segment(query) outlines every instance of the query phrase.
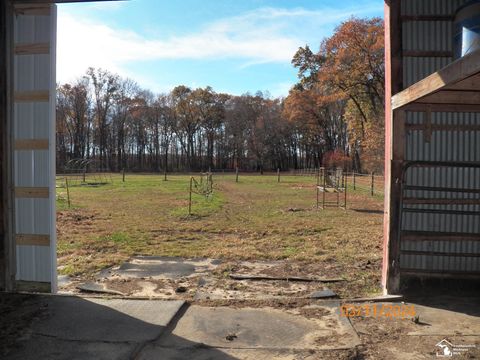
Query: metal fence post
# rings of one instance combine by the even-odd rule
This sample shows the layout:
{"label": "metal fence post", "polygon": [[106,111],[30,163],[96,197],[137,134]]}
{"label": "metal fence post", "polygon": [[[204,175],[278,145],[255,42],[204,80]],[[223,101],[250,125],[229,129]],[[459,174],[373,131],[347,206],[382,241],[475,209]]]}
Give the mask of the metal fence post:
{"label": "metal fence post", "polygon": [[192,215],[191,206],[192,208],[192,187],[193,177],[190,178],[189,196],[189,215]]}
{"label": "metal fence post", "polygon": [[72,207],[71,206],[70,196],[69,191],[69,184],[67,176],[65,179],[67,194],[67,198],[68,208]]}

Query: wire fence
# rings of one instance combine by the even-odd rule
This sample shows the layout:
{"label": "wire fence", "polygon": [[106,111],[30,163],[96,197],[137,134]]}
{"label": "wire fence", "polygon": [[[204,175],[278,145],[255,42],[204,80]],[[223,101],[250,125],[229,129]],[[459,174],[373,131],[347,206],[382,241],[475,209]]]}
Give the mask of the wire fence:
{"label": "wire fence", "polygon": [[[317,186],[317,207],[321,202],[325,207],[327,192],[332,192],[337,195],[333,202],[341,207],[346,207],[347,198],[346,193],[352,194],[360,194],[372,197],[384,197],[384,176],[373,173],[368,174],[355,172],[344,172],[340,169],[308,168],[281,172],[281,171],[265,173],[265,180],[271,178],[273,182],[281,184],[284,180],[298,182],[295,177],[304,177],[307,182]],[[123,171],[119,174],[106,172],[70,172],[56,175],[56,188],[57,200],[71,208],[71,188],[85,186],[97,186],[115,183],[114,179],[118,182],[128,182],[128,176],[134,174]],[[192,193],[209,197],[213,191],[213,173],[224,181],[233,176],[234,181],[238,183],[242,176],[261,175],[258,173],[244,172],[237,169],[233,171],[224,171],[201,173],[172,173],[171,175],[190,176],[189,199],[189,211],[191,215],[192,201]],[[345,193],[341,196],[337,193]]]}
{"label": "wire fence", "polygon": [[[353,172],[345,172],[345,180],[348,185],[348,191],[358,192],[367,194],[371,196],[384,196],[384,183],[385,179],[383,174],[369,173],[361,173],[351,171]],[[308,168],[306,169],[298,169],[289,171],[289,175],[311,177],[320,177],[320,185],[322,182],[322,168]],[[329,169],[328,171],[333,171]]]}

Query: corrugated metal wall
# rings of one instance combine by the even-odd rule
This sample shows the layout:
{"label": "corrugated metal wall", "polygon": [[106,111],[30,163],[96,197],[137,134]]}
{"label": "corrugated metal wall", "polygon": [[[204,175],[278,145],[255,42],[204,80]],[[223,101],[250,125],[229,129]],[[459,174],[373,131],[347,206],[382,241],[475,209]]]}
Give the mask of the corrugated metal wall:
{"label": "corrugated metal wall", "polygon": [[[480,168],[474,167],[471,163],[480,161],[480,131],[466,130],[465,125],[480,125],[480,114],[466,113],[445,113],[433,112],[431,119],[432,125],[449,125],[447,129],[433,131],[430,137],[421,129],[410,130],[406,132],[405,160],[413,162],[420,161],[433,162],[428,166],[413,166],[407,169],[405,175],[405,187],[422,187],[437,188],[441,190],[405,190],[402,197],[432,199],[478,199],[480,186]],[[469,234],[480,234],[480,205],[422,204],[403,204],[401,232],[432,232],[439,235],[414,239],[400,238],[400,269],[434,272],[480,272],[480,241],[469,239]],[[403,0],[402,5],[402,15],[406,15],[408,20],[402,22],[402,46],[404,51],[431,51],[444,52],[453,50],[453,22],[444,18],[454,15],[456,9],[467,0]],[[453,61],[452,57],[403,57],[403,83],[406,88]],[[407,112],[407,126],[425,124],[425,113]],[[417,21],[413,17],[442,16],[442,21]],[[454,233],[459,236],[454,239],[446,240],[442,235]],[[456,166],[446,166],[438,162],[457,162]]]}
{"label": "corrugated metal wall", "polygon": [[[55,184],[54,180],[55,124],[55,50],[56,28],[56,9],[54,5],[40,11],[25,11],[17,12],[14,24],[14,43],[16,47],[23,47],[23,51],[15,51],[14,66],[14,85],[15,97],[13,127],[15,148],[14,153],[15,219],[15,233],[17,241],[16,254],[17,269],[16,276],[17,280],[53,283],[53,291],[56,283],[55,214]],[[43,195],[35,194],[35,189],[45,189]],[[18,189],[28,189],[27,194],[19,195]],[[40,245],[39,239],[48,239]],[[39,245],[33,245],[37,241]]]}

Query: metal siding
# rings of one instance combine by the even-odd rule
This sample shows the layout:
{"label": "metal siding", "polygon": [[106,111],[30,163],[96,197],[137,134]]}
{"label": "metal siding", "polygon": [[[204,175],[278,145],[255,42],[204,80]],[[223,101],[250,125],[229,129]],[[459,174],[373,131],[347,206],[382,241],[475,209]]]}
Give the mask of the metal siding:
{"label": "metal siding", "polygon": [[[480,131],[437,131],[432,133],[430,142],[426,142],[422,131],[409,131],[406,136],[405,157],[406,161],[415,161],[480,162]],[[476,211],[475,215],[434,214],[430,213],[402,213],[401,230],[446,233],[480,234],[480,205],[403,205],[408,208],[438,209]],[[402,26],[402,46],[404,50],[427,51],[453,51],[453,23],[449,21],[403,21]],[[473,189],[480,189],[480,168],[438,167],[436,168],[409,168],[406,173],[406,185],[412,185]],[[401,254],[400,263],[402,268],[439,271],[451,271],[480,272],[480,257],[444,256]],[[480,254],[480,242],[466,239],[452,241],[433,238],[427,241],[413,241],[401,240],[400,246],[401,250],[433,252]],[[405,88],[409,86],[451,63],[453,59],[449,57],[403,57],[403,80]],[[418,16],[423,15],[454,15],[457,8],[468,0],[403,0],[402,5],[402,15]],[[480,114],[464,113],[432,113],[432,124],[451,124],[480,125]],[[409,190],[404,193],[404,197],[436,198],[477,198],[479,194]],[[423,113],[407,112],[407,124],[422,124],[424,120]]]}
{"label": "metal siding", "polygon": [[402,0],[402,15],[450,15],[454,14],[457,8],[469,0]]}
{"label": "metal siding", "polygon": [[14,33],[14,43],[18,44],[33,43],[50,43],[50,54],[27,55],[15,56],[14,63],[14,91],[27,91],[50,90],[50,102],[38,102],[16,103],[14,107],[14,118],[13,133],[14,139],[49,139],[49,150],[23,150],[14,152],[14,186],[19,187],[49,187],[51,195],[48,199],[19,198],[15,199],[15,234],[43,234],[50,235],[51,241],[49,246],[17,246],[16,258],[17,264],[16,280],[50,282],[54,292],[56,283],[55,203],[54,169],[55,131],[55,58],[56,16],[55,7],[53,4],[51,16],[29,15],[19,15],[15,16]]}

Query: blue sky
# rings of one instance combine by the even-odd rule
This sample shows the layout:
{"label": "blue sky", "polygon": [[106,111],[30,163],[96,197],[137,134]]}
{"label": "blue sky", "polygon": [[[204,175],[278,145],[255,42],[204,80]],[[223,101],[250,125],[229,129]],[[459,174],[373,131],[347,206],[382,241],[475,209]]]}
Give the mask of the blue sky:
{"label": "blue sky", "polygon": [[239,95],[247,92],[254,93],[258,90],[267,90],[274,96],[285,96],[296,81],[296,70],[289,64],[297,48],[307,44],[316,51],[322,39],[330,35],[338,24],[352,16],[363,17],[383,16],[383,0],[157,0],[133,0],[119,2],[68,4],[58,6],[58,81],[63,82],[71,81],[83,73],[89,66],[105,68],[136,81],[143,87],[158,93],[168,91],[175,86],[181,84],[193,87],[211,86],[217,91]]}

